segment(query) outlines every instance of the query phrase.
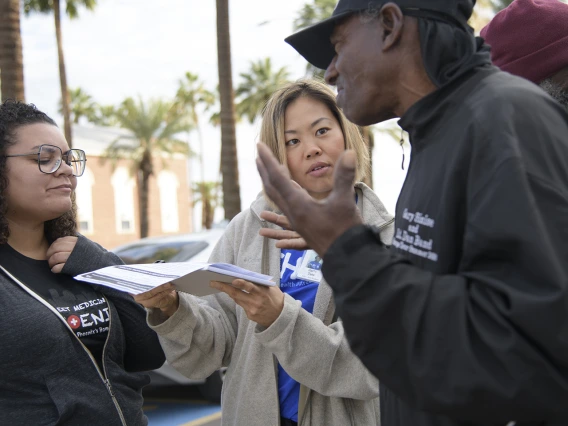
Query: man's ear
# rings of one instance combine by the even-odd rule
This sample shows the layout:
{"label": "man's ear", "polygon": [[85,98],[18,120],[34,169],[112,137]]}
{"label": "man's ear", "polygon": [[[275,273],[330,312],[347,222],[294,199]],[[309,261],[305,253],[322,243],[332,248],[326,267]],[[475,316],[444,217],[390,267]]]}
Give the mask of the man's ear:
{"label": "man's ear", "polygon": [[382,7],[378,17],[379,22],[383,30],[383,41],[382,50],[385,51],[394,47],[402,37],[402,33],[404,25],[404,16],[399,6],[394,3],[387,3]]}

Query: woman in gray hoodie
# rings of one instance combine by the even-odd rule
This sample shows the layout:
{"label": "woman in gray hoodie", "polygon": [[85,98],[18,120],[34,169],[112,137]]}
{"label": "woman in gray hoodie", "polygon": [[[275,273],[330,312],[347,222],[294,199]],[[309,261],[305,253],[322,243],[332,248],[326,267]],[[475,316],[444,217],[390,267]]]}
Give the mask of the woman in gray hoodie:
{"label": "woman in gray hoodie", "polygon": [[[169,363],[189,378],[205,378],[221,367],[227,367],[222,395],[222,425],[256,426],[287,425],[320,426],[379,425],[378,381],[351,352],[340,319],[336,317],[330,288],[322,278],[320,269],[313,267],[317,261],[314,251],[279,250],[270,239],[258,235],[261,229],[274,226],[260,217],[261,212],[274,209],[273,204],[261,193],[251,207],[234,218],[211,256],[210,262],[226,262],[272,276],[279,286],[271,287],[258,286],[242,280],[235,280],[232,286],[215,282],[211,283],[220,293],[202,298],[174,292],[170,283],[134,298],[148,309],[148,323],[157,332]],[[272,96],[263,113],[261,138],[288,169],[292,178],[315,199],[325,198],[332,189],[334,166],[344,149],[353,149],[358,156],[357,179],[362,179],[369,166],[368,150],[356,126],[348,122],[336,104],[334,93],[322,83],[305,80],[287,85]],[[375,193],[362,183],[357,183],[354,188],[357,204],[365,221],[378,227],[384,241],[390,243],[393,232],[393,220]]]}

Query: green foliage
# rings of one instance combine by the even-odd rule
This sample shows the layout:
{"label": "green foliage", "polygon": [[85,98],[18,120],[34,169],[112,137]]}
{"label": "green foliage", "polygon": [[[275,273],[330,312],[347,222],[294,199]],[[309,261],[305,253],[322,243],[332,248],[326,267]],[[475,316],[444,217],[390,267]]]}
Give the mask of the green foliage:
{"label": "green foliage", "polygon": [[303,29],[323,20],[331,17],[337,1],[335,0],[313,0],[313,3],[309,4],[305,4],[298,14],[297,18],[294,21],[294,31]]}
{"label": "green foliage", "polygon": [[222,201],[221,182],[202,181],[204,182],[195,182],[192,187],[193,197],[193,205],[195,206],[197,202],[202,202],[202,227],[206,229],[210,229],[213,222],[215,208],[223,206]]}
{"label": "green foliage", "polygon": [[[300,10],[297,17],[294,21],[294,32],[308,27],[332,16],[337,0],[313,0],[313,3],[307,4]],[[323,80],[324,73],[325,71],[315,67],[307,62],[306,69],[306,75]]]}
{"label": "green foliage", "polygon": [[[220,111],[220,107],[214,111],[211,115],[209,119],[209,124],[214,125],[212,126],[219,127],[221,124]],[[219,85],[218,85],[213,93],[215,97],[216,103],[220,98]],[[236,116],[236,122],[240,122],[240,117]]]}
{"label": "green foliage", "polygon": [[177,135],[188,130],[190,126],[186,117],[178,112],[173,102],[167,102],[160,100],[151,100],[146,103],[140,98],[136,101],[131,98],[126,98],[114,114],[120,127],[130,130],[133,134],[132,143],[126,143],[121,139],[115,141],[106,149],[105,156],[115,164],[118,159],[127,159],[131,161],[133,166],[133,172],[143,168],[149,175],[153,174],[153,168],[151,160],[151,153],[162,153],[171,154],[180,153],[186,155],[192,154],[186,142],[176,139]]}
{"label": "green foliage", "polygon": [[[76,124],[77,124],[82,117],[85,117],[88,121],[92,121],[96,114],[96,110],[97,108],[92,96],[79,87],[78,88],[69,90],[70,101],[69,108],[71,115],[70,120]],[[61,99],[59,102],[59,112],[63,114]]]}
{"label": "green foliage", "polygon": [[209,123],[214,126],[216,127],[220,126],[221,122],[220,116],[220,112],[218,111],[213,113],[212,113],[211,117],[210,115]]}
{"label": "green foliage", "polygon": [[145,103],[140,97],[136,100],[127,97],[115,111],[114,116],[121,127],[129,130],[133,136],[129,138],[118,138],[109,145],[105,151],[103,161],[110,158],[113,169],[120,158],[130,161],[131,167],[131,173],[137,177],[138,185],[140,224],[140,238],[148,236],[149,222],[148,202],[150,189],[149,180],[154,173],[154,156],[160,155],[164,169],[168,166],[168,162],[164,159],[164,154],[171,156],[177,153],[188,155],[193,155],[187,143],[178,139],[176,135],[191,130],[191,124],[186,115],[181,113],[176,103],[153,99]]}
{"label": "green foliage", "polygon": [[[49,13],[53,12],[53,0],[23,0],[24,14],[28,15],[32,12]],[[97,6],[97,0],[66,0],[66,15],[71,19],[78,18],[78,7],[82,6],[91,11]]]}
{"label": "green foliage", "polygon": [[204,111],[208,111],[216,102],[216,97],[214,93],[206,89],[203,82],[199,80],[199,76],[187,71],[183,79],[179,81],[179,86],[175,100],[176,106],[180,108],[182,112],[188,114],[191,119],[193,127],[198,127],[199,123],[198,114],[199,107],[203,107]]}
{"label": "green foliage", "polygon": [[93,115],[87,118],[89,121],[97,125],[101,126],[105,126],[114,127],[119,125],[119,122],[116,116],[117,114],[116,107],[112,105],[103,105],[95,104],[95,111]]}
{"label": "green foliage", "polygon": [[176,94],[175,103],[179,113],[189,117],[191,126],[197,130],[199,149],[200,167],[202,178],[204,173],[203,140],[199,125],[199,116],[198,112],[201,110],[205,112],[216,103],[217,98],[214,93],[206,89],[203,82],[199,80],[198,75],[186,71],[185,78],[179,81],[179,87]]}
{"label": "green foliage", "polygon": [[213,209],[222,206],[222,201],[221,182],[205,181],[203,182],[194,182],[192,186],[193,198],[192,202],[194,206],[199,202],[203,202],[210,205]]}
{"label": "green foliage", "polygon": [[256,117],[260,115],[266,103],[274,92],[287,82],[289,77],[289,73],[285,66],[276,71],[272,69],[271,58],[266,58],[255,62],[251,62],[251,67],[249,72],[240,74],[242,81],[236,90],[235,94],[238,101],[236,108],[237,115],[240,117],[247,117],[251,124],[255,121]]}

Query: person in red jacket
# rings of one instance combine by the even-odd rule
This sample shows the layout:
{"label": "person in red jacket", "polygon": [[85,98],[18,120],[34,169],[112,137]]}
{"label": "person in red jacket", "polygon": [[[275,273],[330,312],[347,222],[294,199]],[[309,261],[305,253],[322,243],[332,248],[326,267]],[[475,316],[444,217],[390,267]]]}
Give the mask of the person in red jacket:
{"label": "person in red jacket", "polygon": [[498,13],[487,26],[482,29],[481,35],[491,47],[491,54],[492,62],[502,70],[527,79],[541,86],[547,93],[564,106],[568,112],[568,5],[558,0],[515,0],[509,6]]}

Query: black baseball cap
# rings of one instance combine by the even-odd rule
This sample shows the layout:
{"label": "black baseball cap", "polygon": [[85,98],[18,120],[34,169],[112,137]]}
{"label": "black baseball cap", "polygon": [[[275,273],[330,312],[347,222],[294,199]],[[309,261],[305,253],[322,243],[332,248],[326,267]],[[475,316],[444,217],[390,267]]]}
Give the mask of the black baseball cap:
{"label": "black baseball cap", "polygon": [[380,9],[385,3],[392,2],[398,5],[405,15],[435,19],[465,27],[475,4],[475,0],[343,0],[339,0],[333,12],[331,17],[298,32],[286,38],[285,41],[289,44],[310,63],[320,69],[326,69],[335,55],[334,47],[329,40],[335,26],[340,20],[349,16],[354,13],[374,8]]}

